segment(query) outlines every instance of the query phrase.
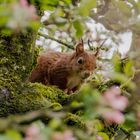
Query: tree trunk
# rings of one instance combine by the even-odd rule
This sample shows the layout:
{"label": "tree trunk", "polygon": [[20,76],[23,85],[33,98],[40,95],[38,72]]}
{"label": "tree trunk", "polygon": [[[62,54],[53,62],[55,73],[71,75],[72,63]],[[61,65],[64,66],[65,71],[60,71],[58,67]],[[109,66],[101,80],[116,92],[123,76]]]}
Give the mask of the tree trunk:
{"label": "tree trunk", "polygon": [[31,30],[25,33],[12,34],[11,36],[2,36],[1,34],[0,43],[0,75],[0,116],[7,116],[8,114],[23,113],[29,111],[47,108],[51,106],[52,106],[53,103],[58,102],[57,106],[62,106],[58,103],[62,103],[62,104],[66,101],[67,97],[62,91],[54,87],[48,87],[41,84],[36,84],[38,83],[32,84],[27,81],[27,80],[32,68],[33,68],[33,60],[35,60],[34,55],[34,44],[36,32]]}

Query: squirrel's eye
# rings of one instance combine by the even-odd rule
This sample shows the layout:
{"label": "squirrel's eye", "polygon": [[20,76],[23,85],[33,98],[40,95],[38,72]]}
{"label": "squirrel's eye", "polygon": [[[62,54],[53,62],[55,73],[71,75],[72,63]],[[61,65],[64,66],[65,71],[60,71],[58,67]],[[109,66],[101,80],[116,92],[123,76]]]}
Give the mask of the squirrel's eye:
{"label": "squirrel's eye", "polygon": [[81,57],[79,57],[77,61],[78,64],[83,64],[84,62],[83,58]]}

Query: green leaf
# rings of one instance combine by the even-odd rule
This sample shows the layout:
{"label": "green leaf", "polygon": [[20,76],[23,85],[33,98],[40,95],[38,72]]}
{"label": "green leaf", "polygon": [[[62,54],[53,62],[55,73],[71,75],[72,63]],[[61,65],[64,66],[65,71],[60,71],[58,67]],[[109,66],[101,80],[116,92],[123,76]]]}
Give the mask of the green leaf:
{"label": "green leaf", "polygon": [[102,122],[99,120],[95,119],[93,122],[95,130],[96,128],[97,130],[98,131],[102,131],[104,127]]}
{"label": "green leaf", "polygon": [[102,132],[98,132],[98,135],[102,137],[103,139],[104,140],[109,140],[109,138],[107,134]]}
{"label": "green leaf", "polygon": [[32,29],[36,30],[40,27],[40,23],[36,21],[31,21],[30,24],[32,28]]}
{"label": "green leaf", "polygon": [[134,72],[133,69],[133,63],[130,59],[126,64],[124,68],[124,71],[127,76],[132,76]]}
{"label": "green leaf", "polygon": [[84,32],[83,31],[84,29],[82,23],[78,20],[77,20],[73,22],[73,25],[76,32],[76,36],[78,39],[82,36]]}
{"label": "green leaf", "polygon": [[7,23],[8,19],[7,17],[0,16],[1,20],[0,21],[0,26],[3,26]]}
{"label": "green leaf", "polygon": [[12,130],[8,130],[6,133],[7,136],[10,137],[11,140],[22,140],[22,138],[20,134],[21,133],[19,133],[16,131]]}
{"label": "green leaf", "polygon": [[65,48],[65,47],[66,46],[62,45],[59,47],[61,48],[61,52],[64,52]]}
{"label": "green leaf", "polygon": [[117,72],[121,72],[122,67],[121,64],[121,57],[119,53],[118,52],[114,52],[112,59],[112,62],[114,67],[114,71]]}
{"label": "green leaf", "polygon": [[82,87],[80,90],[80,94],[81,94],[83,95],[79,97],[83,99],[80,100],[82,100],[84,105],[85,105],[85,109],[84,118],[87,119],[95,119],[95,116],[96,118],[98,112],[97,109],[99,98],[100,100],[100,95],[97,90],[93,90],[88,84],[83,86]]}
{"label": "green leaf", "polygon": [[64,0],[66,4],[69,4],[67,5],[71,4],[71,1],[73,0]]}
{"label": "green leaf", "polygon": [[82,0],[81,4],[80,5],[80,10],[79,8],[80,15],[84,16],[88,16],[90,12],[90,10],[96,7],[96,0]]}
{"label": "green leaf", "polygon": [[41,8],[44,10],[54,10],[59,3],[59,0],[47,0],[45,1],[41,1]]}
{"label": "green leaf", "polygon": [[10,13],[11,15],[10,7],[8,10],[6,6],[10,6],[8,5],[2,5],[4,6],[0,5],[0,26],[5,26],[6,25],[8,21],[10,16],[11,16]]}
{"label": "green leaf", "polygon": [[129,79],[126,75],[119,73],[111,73],[113,74],[109,74],[111,75],[110,78],[115,81],[119,83],[121,83],[121,88],[125,87],[129,87],[129,88],[134,90],[135,89],[135,85],[130,78]]}
{"label": "green leaf", "polygon": [[62,124],[61,120],[56,118],[56,119],[51,120],[49,124],[49,126],[53,129],[55,129],[62,125]]}
{"label": "green leaf", "polygon": [[130,131],[131,131],[135,128],[136,124],[136,117],[134,113],[132,112],[131,112],[125,115],[125,122],[122,126],[125,130]]}
{"label": "green leaf", "polygon": [[70,5],[72,1],[73,0],[62,0],[64,1],[59,1],[59,4],[65,5],[63,4],[67,5]]}
{"label": "green leaf", "polygon": [[1,34],[3,34],[5,36],[10,36],[12,34],[12,30],[10,29],[5,28],[1,30]]}

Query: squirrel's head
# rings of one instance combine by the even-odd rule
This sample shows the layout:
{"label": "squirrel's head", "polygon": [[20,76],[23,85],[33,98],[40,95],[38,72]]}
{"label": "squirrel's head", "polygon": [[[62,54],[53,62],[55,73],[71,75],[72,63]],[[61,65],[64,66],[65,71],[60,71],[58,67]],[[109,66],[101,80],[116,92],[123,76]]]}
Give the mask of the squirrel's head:
{"label": "squirrel's head", "polygon": [[83,40],[81,40],[76,44],[76,48],[71,62],[72,66],[72,71],[79,75],[83,80],[87,78],[92,74],[95,69],[96,65],[96,55],[93,53],[85,51],[84,48]]}

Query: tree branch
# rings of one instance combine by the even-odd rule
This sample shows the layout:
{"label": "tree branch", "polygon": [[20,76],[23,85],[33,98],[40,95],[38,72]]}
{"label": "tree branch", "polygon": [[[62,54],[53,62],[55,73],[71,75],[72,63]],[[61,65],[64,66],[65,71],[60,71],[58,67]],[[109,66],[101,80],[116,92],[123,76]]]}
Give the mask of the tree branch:
{"label": "tree branch", "polygon": [[64,45],[70,49],[74,49],[73,45],[68,44],[62,41],[55,38],[51,37],[48,35],[44,34],[40,32],[38,32],[38,36],[39,35],[45,38],[45,39],[49,39],[57,42],[63,45]]}

